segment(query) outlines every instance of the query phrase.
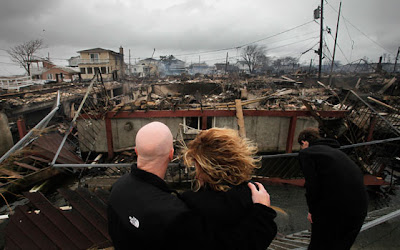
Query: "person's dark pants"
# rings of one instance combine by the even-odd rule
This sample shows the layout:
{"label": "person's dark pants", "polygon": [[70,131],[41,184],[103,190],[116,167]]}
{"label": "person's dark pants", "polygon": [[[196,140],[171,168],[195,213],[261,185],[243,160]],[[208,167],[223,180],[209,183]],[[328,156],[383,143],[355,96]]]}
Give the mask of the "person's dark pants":
{"label": "person's dark pants", "polygon": [[365,216],[343,216],[339,217],[333,216],[327,218],[323,218],[326,216],[317,217],[313,217],[311,240],[310,244],[308,248],[310,250],[341,250],[350,249],[354,242],[361,228],[365,218]]}

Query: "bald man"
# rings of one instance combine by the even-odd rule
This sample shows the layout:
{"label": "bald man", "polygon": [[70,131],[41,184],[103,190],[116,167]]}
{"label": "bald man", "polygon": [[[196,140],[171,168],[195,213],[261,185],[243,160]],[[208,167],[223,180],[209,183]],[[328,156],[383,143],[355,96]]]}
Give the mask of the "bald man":
{"label": "bald man", "polygon": [[177,193],[169,189],[164,180],[168,164],[173,158],[174,151],[173,146],[173,137],[168,127],[161,122],[152,122],[141,128],[136,135],[137,166],[133,166],[130,173],[122,177],[114,184],[109,198],[108,215],[109,233],[112,239],[115,249],[175,249],[225,249],[234,247],[236,242],[247,240],[250,233],[252,237],[263,237],[269,228],[265,226],[270,220],[270,210],[265,206],[269,206],[269,195],[261,184],[258,191],[253,184],[248,184],[252,191],[252,197],[254,204],[247,217],[237,222],[237,226],[216,232],[210,230],[212,222],[207,221],[188,209]]}

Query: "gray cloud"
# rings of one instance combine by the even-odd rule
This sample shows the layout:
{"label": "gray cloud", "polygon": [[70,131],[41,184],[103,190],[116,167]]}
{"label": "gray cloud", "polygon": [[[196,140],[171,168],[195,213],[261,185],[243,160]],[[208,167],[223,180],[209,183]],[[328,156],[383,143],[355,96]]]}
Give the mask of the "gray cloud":
{"label": "gray cloud", "polygon": [[[113,0],[87,0],[83,2],[79,0],[34,0],[2,0],[0,11],[0,48],[4,49],[34,38],[43,38],[48,47],[40,52],[46,56],[48,52],[60,61],[75,55],[76,51],[95,47],[103,47],[117,51],[121,44],[126,50],[131,49],[132,57],[149,57],[155,47],[157,56],[167,54],[185,54],[234,47],[268,37],[312,20],[312,13],[321,1],[300,1],[296,0],[272,1],[254,0],[250,1],[220,0],[137,0],[133,1]],[[400,1],[394,0],[379,1],[371,0],[355,0],[351,1],[343,1],[342,13],[357,29],[341,18],[339,45],[348,58],[355,59],[366,56],[376,61],[382,53],[395,52],[400,44],[400,33],[396,30],[400,20],[397,12],[400,7]],[[318,23],[312,23],[295,30],[260,42],[260,44],[267,45],[268,53],[274,56],[296,56],[306,61],[316,56],[312,51],[300,57],[301,53],[313,46],[319,40],[312,37],[318,36]],[[325,8],[325,23],[335,32],[337,14],[331,7],[338,9],[339,0],[330,0]],[[226,50],[219,53],[201,54],[201,59],[211,63],[213,59],[225,58]],[[234,61],[239,54],[238,50],[229,50],[229,55]],[[182,59],[191,60],[198,60],[199,55],[187,55]],[[372,42],[357,30],[358,28],[385,49]],[[329,46],[333,46],[333,39],[327,35],[326,39]],[[339,50],[337,58],[343,62],[347,62]],[[0,52],[0,61],[5,61],[4,53]],[[5,64],[0,64],[0,68]]]}

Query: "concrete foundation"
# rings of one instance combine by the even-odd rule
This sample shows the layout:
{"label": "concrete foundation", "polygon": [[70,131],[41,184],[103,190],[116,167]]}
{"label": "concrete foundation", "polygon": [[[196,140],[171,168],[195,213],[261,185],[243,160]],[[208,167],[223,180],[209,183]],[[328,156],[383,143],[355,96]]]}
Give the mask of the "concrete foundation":
{"label": "concrete foundation", "polygon": [[[256,116],[246,116],[244,118],[247,137],[258,145],[259,152],[285,152],[290,122],[290,117]],[[184,124],[184,117],[159,117],[157,118],[141,118],[111,119],[112,137],[114,151],[129,147],[135,146],[135,138],[136,134],[141,127],[153,121],[160,121],[167,125],[170,129],[175,139],[180,139],[180,124]],[[105,122],[104,120],[77,120],[80,144],[82,152],[92,151],[99,152],[107,152],[107,136]],[[217,127],[224,127],[238,129],[236,117],[219,117],[212,117],[214,126]],[[307,117],[299,117],[296,124],[294,140],[296,139],[301,130],[307,127],[314,127],[319,125],[315,119]],[[182,131],[183,136],[186,141],[194,138],[196,134],[186,134]],[[299,144],[293,143],[293,150],[299,150]],[[88,150],[91,146],[92,150]]]}

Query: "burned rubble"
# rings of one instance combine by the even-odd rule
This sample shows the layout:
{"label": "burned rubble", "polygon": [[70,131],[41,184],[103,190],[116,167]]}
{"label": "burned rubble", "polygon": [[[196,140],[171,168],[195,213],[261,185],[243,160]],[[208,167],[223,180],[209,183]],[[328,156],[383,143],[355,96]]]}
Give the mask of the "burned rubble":
{"label": "burned rubble", "polygon": [[[88,214],[90,202],[96,203],[102,220],[105,207],[98,204],[108,195],[99,190],[108,190],[118,177],[129,171],[128,165],[135,161],[134,136],[140,125],[157,118],[170,126],[175,138],[176,152],[194,137],[199,129],[204,129],[214,126],[229,126],[245,132],[248,137],[254,140],[260,137],[259,145],[263,159],[261,168],[255,173],[255,177],[266,182],[276,182],[300,185],[304,182],[295,157],[268,157],[269,155],[291,153],[299,148],[294,142],[296,133],[305,126],[319,126],[327,135],[336,137],[343,145],[347,145],[346,151],[366,173],[366,181],[371,185],[386,185],[396,183],[400,170],[398,158],[399,141],[392,139],[400,137],[400,109],[398,76],[385,77],[381,75],[335,76],[330,87],[328,77],[318,81],[305,75],[293,74],[280,76],[231,77],[205,76],[190,77],[186,76],[105,83],[94,80],[89,84],[67,84],[45,89],[2,94],[0,104],[6,115],[15,110],[21,111],[17,117],[9,116],[10,122],[16,124],[20,118],[28,118],[24,133],[19,133],[22,128],[15,129],[14,138],[22,136],[35,125],[29,115],[40,115],[54,109],[54,100],[57,95],[56,90],[61,90],[61,102],[57,114],[33,134],[25,145],[0,163],[0,193],[10,201],[17,198],[20,193],[38,184],[35,190],[44,190],[41,183],[55,176],[73,176],[78,179],[73,189],[60,189],[57,196],[64,206],[78,206],[65,200],[78,198],[87,200],[86,207],[79,207],[89,220],[97,220]],[[189,185],[193,174],[180,163],[177,155],[176,159],[172,162],[166,176],[166,181],[172,184]],[[38,194],[25,194],[31,203],[16,209],[15,213],[19,219],[27,211],[40,210],[38,201],[44,198]],[[87,243],[109,241],[102,226],[97,225],[98,239],[83,240]],[[58,213],[69,213],[64,210],[56,209]],[[373,143],[380,140],[385,143]]]}

